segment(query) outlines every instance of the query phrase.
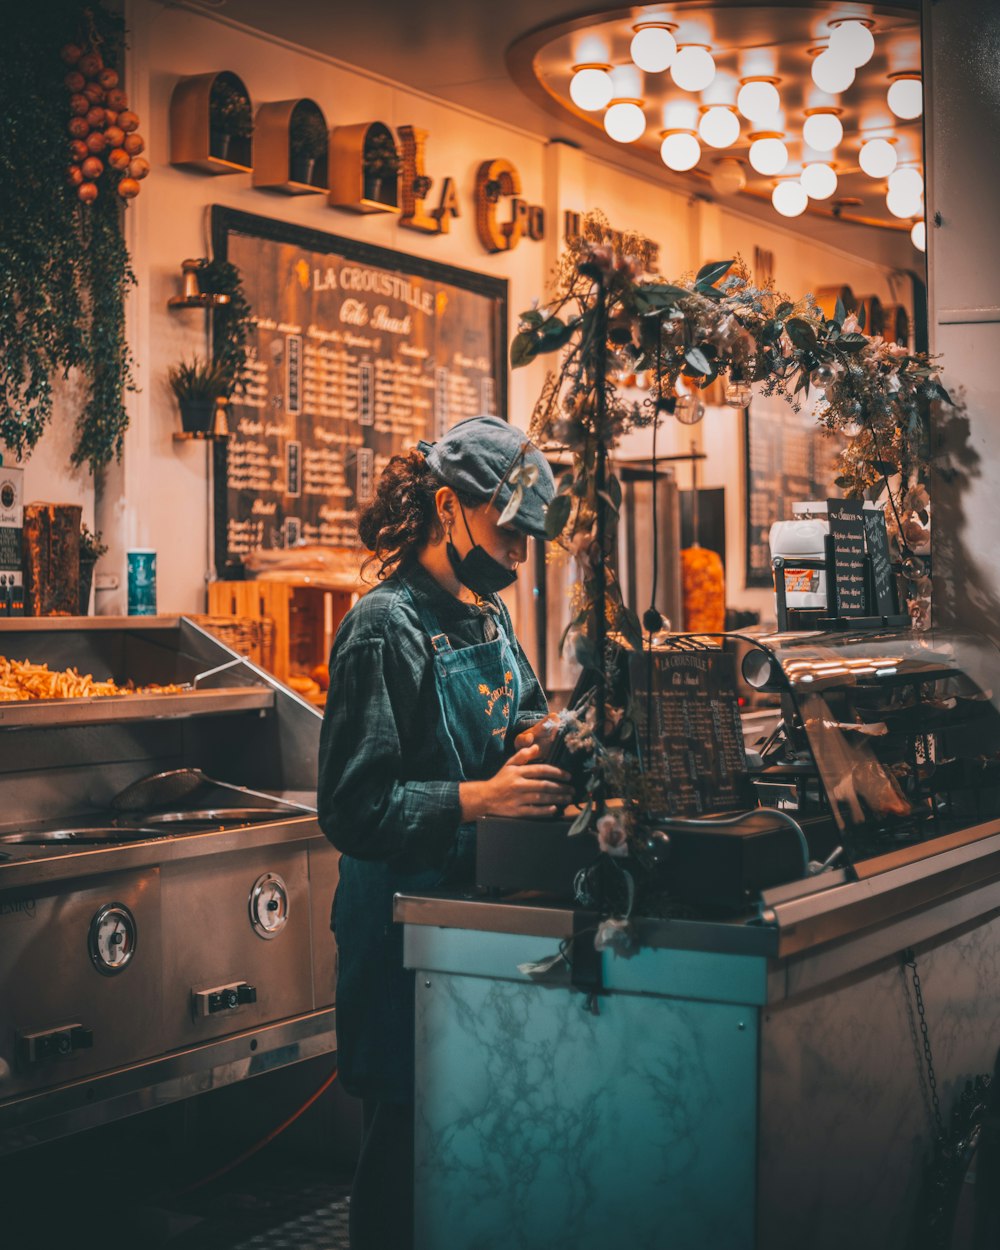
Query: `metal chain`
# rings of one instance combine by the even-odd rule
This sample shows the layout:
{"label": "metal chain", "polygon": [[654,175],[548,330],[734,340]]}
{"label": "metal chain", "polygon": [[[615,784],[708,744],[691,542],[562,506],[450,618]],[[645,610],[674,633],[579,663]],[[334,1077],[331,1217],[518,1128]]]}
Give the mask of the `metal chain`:
{"label": "metal chain", "polygon": [[916,965],[916,956],[912,949],[905,950],[902,957],[904,964],[911,972],[927,1073],[927,1077],[938,1141],[943,1142],[945,1138],[945,1131],[937,1087],[936,1075],[934,1066],[920,978]]}

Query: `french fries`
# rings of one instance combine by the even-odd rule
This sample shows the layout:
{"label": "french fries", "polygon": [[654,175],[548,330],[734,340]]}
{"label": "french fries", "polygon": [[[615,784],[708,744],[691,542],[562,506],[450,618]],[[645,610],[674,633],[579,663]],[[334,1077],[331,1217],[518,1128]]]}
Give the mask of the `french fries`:
{"label": "french fries", "polygon": [[177,693],[183,688],[178,685],[152,685],[137,689],[133,685],[120,686],[111,680],[97,681],[89,674],[81,675],[76,668],[52,671],[47,665],[13,660],[0,655],[0,703],[26,701],[37,699],[58,699],[123,696],[139,693]]}

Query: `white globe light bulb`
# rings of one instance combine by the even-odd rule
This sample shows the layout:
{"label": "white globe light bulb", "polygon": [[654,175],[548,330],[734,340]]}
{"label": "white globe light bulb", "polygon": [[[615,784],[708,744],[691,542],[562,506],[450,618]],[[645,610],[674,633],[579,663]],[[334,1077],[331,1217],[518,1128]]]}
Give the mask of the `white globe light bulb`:
{"label": "white globe light bulb", "polygon": [[814,83],[823,91],[829,94],[839,94],[846,90],[853,84],[855,76],[855,68],[837,56],[835,52],[828,48],[817,56],[813,63],[811,72]]}
{"label": "white globe light bulb", "polygon": [[683,90],[693,92],[701,91],[708,87],[714,78],[716,71],[715,61],[707,48],[696,45],[688,45],[680,48],[670,67],[670,72],[675,84]]}
{"label": "white globe light bulb", "polygon": [[828,163],[816,162],[805,165],[800,177],[800,181],[809,198],[818,200],[827,199],[837,190],[838,178],[834,169]]}
{"label": "white globe light bulb", "polygon": [[900,78],[893,82],[888,89],[887,102],[890,109],[895,116],[904,120],[910,120],[920,117],[923,111],[922,88],[921,80],[915,78]]}
{"label": "white globe light bulb", "polygon": [[807,192],[798,181],[792,180],[779,183],[772,192],[772,204],[776,211],[786,217],[795,217],[801,215],[805,210],[808,200]]}
{"label": "white globe light bulb", "polygon": [[765,137],[755,140],[750,146],[748,156],[750,164],[755,171],[765,176],[775,176],[783,171],[788,161],[788,153],[785,143],[778,137]]}
{"label": "white globe light bulb", "polygon": [[862,21],[843,21],[835,27],[830,36],[829,47],[853,67],[858,68],[867,63],[874,53],[875,41],[870,29]]}
{"label": "white globe light bulb", "polygon": [[634,64],[647,73],[659,73],[670,67],[677,53],[676,39],[669,30],[660,26],[647,26],[638,28],[631,42],[630,53]]}
{"label": "white globe light bulb", "polygon": [[696,137],[687,131],[665,135],[660,150],[661,158],[667,167],[678,172],[688,171],[697,165],[701,155],[701,147]]}
{"label": "white globe light bulb", "polygon": [[913,201],[918,200],[923,195],[924,187],[923,177],[918,170],[912,167],[896,168],[888,177],[888,190],[891,195]]}
{"label": "white globe light bulb", "polygon": [[741,114],[748,120],[757,122],[772,117],[781,108],[780,94],[772,83],[764,80],[750,80],[743,84],[737,96],[737,106]]}
{"label": "white globe light bulb", "polygon": [[738,118],[731,108],[723,106],[712,106],[702,116],[699,123],[699,133],[704,142],[713,148],[722,149],[730,147],[738,141],[740,134],[740,126]]}
{"label": "white globe light bulb", "polygon": [[633,101],[616,101],[610,105],[604,117],[604,127],[608,135],[617,142],[626,143],[634,142],[644,133],[646,126],[645,116],[640,106]]}
{"label": "white globe light bulb", "polygon": [[711,174],[711,186],[717,195],[733,195],[743,190],[746,185],[746,174],[740,161],[735,158],[725,158],[716,162],[715,166]]}
{"label": "white globe light bulb", "polygon": [[921,204],[920,197],[913,196],[908,193],[894,192],[890,190],[886,197],[886,204],[890,213],[897,218],[908,218],[919,214],[921,210]]}
{"label": "white globe light bulb", "polygon": [[910,233],[911,240],[915,248],[923,253],[926,249],[926,226],[925,221],[921,220],[914,223]]}
{"label": "white globe light bulb", "polygon": [[582,67],[575,72],[570,82],[570,98],[576,106],[586,111],[596,111],[604,108],[609,104],[613,94],[612,80],[606,70],[598,67]]}
{"label": "white globe light bulb", "polygon": [[843,126],[838,116],[834,113],[819,112],[809,115],[806,119],[803,128],[803,137],[807,145],[816,151],[823,152],[833,151],[843,139]]}
{"label": "white globe light bulb", "polygon": [[859,153],[859,163],[862,171],[872,178],[881,178],[889,176],[896,167],[897,156],[893,145],[884,139],[872,139],[863,144]]}

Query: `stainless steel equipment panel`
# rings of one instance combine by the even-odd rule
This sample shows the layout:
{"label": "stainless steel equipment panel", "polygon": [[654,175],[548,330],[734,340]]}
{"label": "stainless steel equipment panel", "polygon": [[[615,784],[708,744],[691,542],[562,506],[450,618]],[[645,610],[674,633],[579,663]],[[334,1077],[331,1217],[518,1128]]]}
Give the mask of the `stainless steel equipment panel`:
{"label": "stainless steel equipment panel", "polygon": [[[0,1101],[26,1091],[67,1082],[150,1056],[161,1050],[162,949],[161,934],[161,883],[159,869],[149,868],[139,872],[111,873],[95,881],[54,883],[25,891],[0,894]],[[115,976],[101,975],[90,955],[89,940],[92,921],[103,905],[123,903],[135,918],[137,938],[133,959]],[[72,1050],[64,1056],[29,1060],[23,1053],[22,1036],[63,1029],[72,1024],[92,1032],[92,1046]]]}

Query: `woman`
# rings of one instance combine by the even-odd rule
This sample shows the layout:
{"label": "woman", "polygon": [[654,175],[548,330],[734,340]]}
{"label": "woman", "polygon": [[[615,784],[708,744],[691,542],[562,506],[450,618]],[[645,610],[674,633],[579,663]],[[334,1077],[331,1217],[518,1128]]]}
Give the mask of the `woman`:
{"label": "woman", "polygon": [[[527,817],[553,815],[572,798],[567,774],[539,761],[546,701],[496,592],[513,582],[526,556],[527,535],[544,538],[544,512],[555,491],[547,462],[518,429],[492,416],[460,421],[440,441],[390,461],[359,523],[359,534],[379,566],[379,584],[360,600],[340,625],[330,662],[330,693],[321,736],[318,791],[320,824],[342,855],[333,917],[338,951],[337,1018],[339,1076],[346,1091],[364,1100],[364,1137],[350,1205],[352,1250],[402,1248],[412,1244],[413,1105],[413,975],[402,968],[402,929],[391,920],[394,892],[456,887],[472,879],[475,819],[488,813]],[[508,523],[500,524],[501,514],[518,490],[520,503]]]}

